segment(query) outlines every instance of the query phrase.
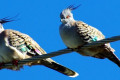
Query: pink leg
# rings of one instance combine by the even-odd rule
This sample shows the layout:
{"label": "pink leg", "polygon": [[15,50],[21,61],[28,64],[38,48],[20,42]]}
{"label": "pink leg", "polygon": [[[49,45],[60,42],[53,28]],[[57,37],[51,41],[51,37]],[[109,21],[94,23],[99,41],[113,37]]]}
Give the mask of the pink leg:
{"label": "pink leg", "polygon": [[13,65],[18,66],[18,60],[13,60],[12,63]]}

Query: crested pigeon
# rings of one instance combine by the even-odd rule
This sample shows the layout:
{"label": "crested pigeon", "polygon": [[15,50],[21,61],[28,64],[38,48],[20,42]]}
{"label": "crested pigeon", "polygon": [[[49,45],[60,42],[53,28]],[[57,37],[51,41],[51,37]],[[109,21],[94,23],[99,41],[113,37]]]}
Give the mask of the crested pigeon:
{"label": "crested pigeon", "polygon": [[77,52],[84,56],[89,56],[102,59],[107,58],[118,65],[120,68],[120,61],[116,55],[114,53],[115,50],[111,47],[109,43],[99,46],[88,48],[81,49],[79,48],[85,45],[85,44],[90,43],[92,42],[101,40],[105,38],[105,37],[102,33],[102,32],[95,28],[81,21],[79,21],[75,20],[71,11],[76,9],[80,6],[73,7],[75,6],[71,5],[69,7],[63,10],[60,14],[60,16],[62,24],[61,24],[59,29],[60,35],[62,39],[62,40],[67,47],[73,49],[73,50],[77,50]]}
{"label": "crested pigeon", "polygon": [[[1,24],[8,22],[10,22],[10,20],[3,18],[5,19],[1,19],[0,22],[0,63],[6,63],[11,62],[15,60],[20,60],[28,58],[35,56],[46,54],[46,53],[31,37],[26,34],[22,33],[21,32],[9,29],[4,30],[3,25]],[[57,71],[65,75],[72,77],[75,77],[79,74],[74,71],[72,71],[72,70],[65,67],[52,60],[51,58],[46,58],[48,59],[45,59],[32,63],[26,65],[30,65],[28,66],[33,65],[43,65],[47,67]],[[15,70],[19,70],[22,66],[19,67],[15,68],[17,67],[13,67],[9,69]]]}

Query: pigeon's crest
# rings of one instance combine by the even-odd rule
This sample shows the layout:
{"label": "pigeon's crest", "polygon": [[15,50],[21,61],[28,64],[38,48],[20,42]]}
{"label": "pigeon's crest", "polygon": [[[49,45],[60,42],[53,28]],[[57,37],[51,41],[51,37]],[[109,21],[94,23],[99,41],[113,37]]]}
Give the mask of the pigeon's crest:
{"label": "pigeon's crest", "polygon": [[81,4],[77,6],[72,5],[68,6],[67,9],[74,10],[81,6]]}

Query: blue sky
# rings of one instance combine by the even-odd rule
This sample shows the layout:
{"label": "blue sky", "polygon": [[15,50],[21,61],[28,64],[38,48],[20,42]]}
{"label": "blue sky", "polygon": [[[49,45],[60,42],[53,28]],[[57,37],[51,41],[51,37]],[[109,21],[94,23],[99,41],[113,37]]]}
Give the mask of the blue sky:
{"label": "blue sky", "polygon": [[[66,48],[61,39],[59,33],[60,18],[59,17],[60,12],[68,6],[72,4],[78,5],[81,4],[83,5],[77,9],[73,11],[74,17],[76,20],[80,20],[85,22],[97,28],[102,31],[105,35],[107,37],[111,37],[120,34],[120,4],[120,0],[0,0],[0,18],[4,18],[4,17],[8,16],[12,17],[18,14],[19,14],[18,18],[19,20],[9,23],[5,24],[3,28],[17,30],[21,32],[25,33],[29,35],[40,44],[41,47],[49,53],[49,52],[56,51],[60,49]],[[103,60],[90,57],[88,57],[82,56],[74,52],[75,53],[72,53],[55,57],[53,59],[63,65],[66,66],[79,73],[79,76],[75,78],[71,78],[61,74],[55,71],[43,66],[34,66],[30,67],[26,66],[22,69],[19,71],[15,71],[7,70],[5,69],[0,71],[0,78],[6,80],[11,80],[9,79],[16,80],[45,80],[120,80],[120,68],[116,65],[107,59],[103,59]],[[120,58],[120,50],[119,45],[120,47],[120,41],[115,42],[111,43],[112,47],[116,50],[115,54]]]}

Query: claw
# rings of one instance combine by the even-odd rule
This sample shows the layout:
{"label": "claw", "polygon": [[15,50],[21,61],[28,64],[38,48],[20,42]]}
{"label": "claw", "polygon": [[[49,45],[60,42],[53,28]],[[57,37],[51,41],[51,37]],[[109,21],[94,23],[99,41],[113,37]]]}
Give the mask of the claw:
{"label": "claw", "polygon": [[13,60],[12,63],[13,65],[18,66],[18,60]]}
{"label": "claw", "polygon": [[1,70],[4,65],[4,63],[0,63],[0,68]]}

